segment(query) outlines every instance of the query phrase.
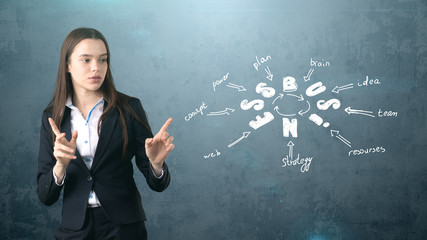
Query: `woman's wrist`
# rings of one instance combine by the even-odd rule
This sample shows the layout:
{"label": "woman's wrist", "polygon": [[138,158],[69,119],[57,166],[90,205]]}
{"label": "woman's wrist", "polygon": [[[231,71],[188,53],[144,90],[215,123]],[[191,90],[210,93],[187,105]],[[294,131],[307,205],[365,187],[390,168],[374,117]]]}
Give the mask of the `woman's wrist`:
{"label": "woman's wrist", "polygon": [[53,169],[53,173],[56,177],[58,181],[58,182],[62,182],[63,177],[64,178],[66,171],[67,166],[64,166],[64,165],[57,162],[54,167]]}
{"label": "woman's wrist", "polygon": [[156,176],[160,176],[162,173],[163,163],[159,164],[154,164],[151,162],[150,161],[151,167],[153,171],[156,175]]}

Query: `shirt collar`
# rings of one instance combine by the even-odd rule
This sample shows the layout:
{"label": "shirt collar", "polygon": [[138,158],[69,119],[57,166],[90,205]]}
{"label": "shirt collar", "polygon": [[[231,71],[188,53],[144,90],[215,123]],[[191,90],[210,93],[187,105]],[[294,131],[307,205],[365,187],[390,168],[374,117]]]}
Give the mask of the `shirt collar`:
{"label": "shirt collar", "polygon": [[[78,108],[73,105],[71,96],[68,96],[66,101],[65,106],[71,109],[76,109]],[[95,105],[96,106],[105,101],[106,100],[102,97]]]}
{"label": "shirt collar", "polygon": [[65,104],[68,108],[71,108],[73,106],[71,98],[71,96],[68,96]]}

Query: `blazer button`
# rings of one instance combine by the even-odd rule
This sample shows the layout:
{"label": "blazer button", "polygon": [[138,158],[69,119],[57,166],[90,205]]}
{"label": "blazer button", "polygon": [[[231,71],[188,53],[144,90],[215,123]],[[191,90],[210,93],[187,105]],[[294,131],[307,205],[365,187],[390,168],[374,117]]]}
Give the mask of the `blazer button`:
{"label": "blazer button", "polygon": [[92,177],[90,176],[88,176],[87,179],[87,181],[92,181]]}

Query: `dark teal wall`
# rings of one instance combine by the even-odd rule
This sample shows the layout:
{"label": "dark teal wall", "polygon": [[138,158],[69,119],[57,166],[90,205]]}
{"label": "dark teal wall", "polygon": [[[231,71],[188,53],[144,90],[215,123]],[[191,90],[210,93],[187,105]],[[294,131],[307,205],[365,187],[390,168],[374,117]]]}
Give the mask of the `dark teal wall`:
{"label": "dark teal wall", "polygon": [[[62,41],[73,28],[84,26],[94,27],[101,31],[109,41],[112,58],[111,66],[117,88],[121,91],[141,99],[153,129],[157,131],[168,117],[175,118],[169,132],[175,136],[176,148],[167,160],[172,176],[171,186],[164,193],[154,193],[148,189],[142,174],[135,173],[148,218],[147,225],[150,239],[292,239],[314,240],[349,239],[424,239],[427,234],[427,164],[425,154],[427,135],[426,116],[427,84],[427,3],[423,0],[388,1],[384,0],[266,1],[239,0],[231,1],[153,1],[131,0],[62,1],[2,0],[0,6],[0,119],[1,123],[0,152],[0,193],[0,239],[51,239],[53,230],[60,224],[61,201],[48,208],[39,203],[36,193],[37,160],[41,113],[52,96]],[[275,119],[256,129],[249,125],[258,115],[263,116],[266,111]],[[265,103],[260,111],[241,109],[243,99]],[[312,97],[306,90],[319,81],[325,90]],[[270,94],[265,96],[256,92],[257,85],[264,82]],[[292,92],[292,82],[282,80],[292,76],[299,87]],[[322,102],[339,104],[322,111]],[[380,111],[389,111],[397,116],[379,116]],[[316,115],[324,121],[319,127],[313,120]],[[371,84],[363,85],[366,78],[373,80]],[[245,87],[246,91],[238,91],[237,86]],[[371,151],[361,155],[360,149]]]}

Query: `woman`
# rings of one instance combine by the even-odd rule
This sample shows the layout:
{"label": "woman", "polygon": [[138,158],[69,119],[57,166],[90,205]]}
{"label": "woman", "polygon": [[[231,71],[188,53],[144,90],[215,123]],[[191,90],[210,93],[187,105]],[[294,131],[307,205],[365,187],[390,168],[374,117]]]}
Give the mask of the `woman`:
{"label": "woman", "polygon": [[133,177],[133,168],[131,160],[135,155],[136,165],[143,174],[149,187],[155,191],[163,191],[169,185],[170,177],[167,165],[163,162],[174,146],[172,137],[166,131],[173,119],[168,119],[158,133],[153,137],[147,118],[139,100],[121,93],[115,89],[110,69],[110,52],[105,38],[98,30],[87,28],[78,28],[69,33],[62,46],[55,92],[53,98],[43,113],[41,131],[37,181],[38,185],[38,198],[46,205],[51,205],[59,199],[60,191],[64,188],[61,226],[55,232],[56,239],[146,239],[147,235],[144,223],[146,219],[140,196]]}

